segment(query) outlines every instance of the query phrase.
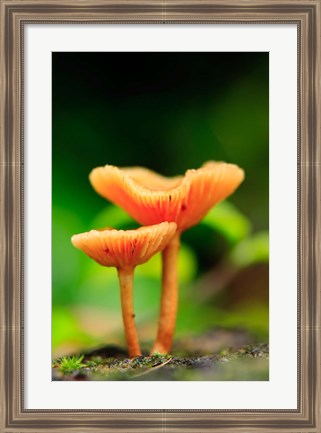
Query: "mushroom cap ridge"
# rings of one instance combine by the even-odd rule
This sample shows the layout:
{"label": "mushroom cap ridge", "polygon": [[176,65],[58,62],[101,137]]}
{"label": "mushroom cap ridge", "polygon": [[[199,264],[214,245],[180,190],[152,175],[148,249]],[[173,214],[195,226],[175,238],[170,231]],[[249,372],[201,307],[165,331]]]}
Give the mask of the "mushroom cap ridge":
{"label": "mushroom cap ridge", "polygon": [[215,204],[232,194],[244,179],[244,171],[236,165],[223,162],[208,161],[200,169],[187,170],[184,176],[168,178],[142,167],[120,168],[109,165],[93,169],[89,176],[91,184],[97,193],[124,209],[130,215],[143,225],[156,224],[166,221],[176,222],[180,232],[198,223]]}
{"label": "mushroom cap ridge", "polygon": [[156,225],[141,227],[135,230],[117,230],[113,229],[95,230],[72,236],[71,241],[75,247],[81,250],[101,265],[109,267],[114,267],[122,269],[129,269],[146,262],[156,253],[163,250],[174,235],[178,226],[174,223],[163,222],[163,223]]}

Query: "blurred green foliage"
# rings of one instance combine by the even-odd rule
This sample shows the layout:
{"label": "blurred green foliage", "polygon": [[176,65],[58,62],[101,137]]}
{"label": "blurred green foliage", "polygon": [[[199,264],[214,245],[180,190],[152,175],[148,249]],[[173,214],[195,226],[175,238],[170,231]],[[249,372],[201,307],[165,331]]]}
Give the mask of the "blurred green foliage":
{"label": "blurred green foliage", "polygon": [[[201,223],[183,234],[179,261],[180,299],[176,337],[202,332],[215,327],[244,328],[258,339],[268,339],[268,305],[257,299],[228,311],[220,301],[234,275],[259,263],[268,265],[268,182],[269,178],[268,53],[53,53],[52,61],[53,99],[52,124],[52,333],[53,353],[59,355],[89,346],[115,343],[124,344],[118,282],[115,270],[101,267],[71,245],[70,239],[73,234],[96,228],[110,227],[126,229],[139,227],[128,215],[96,194],[88,182],[88,175],[94,167],[109,164],[121,166],[145,166],[168,176],[184,173],[188,168],[197,168],[209,160],[222,160],[238,164],[245,170],[246,179],[234,195],[211,210]],[[138,267],[135,273],[135,306],[138,329],[143,341],[150,343],[156,332],[160,293],[161,258],[159,254],[146,264]],[[226,276],[218,292],[216,284],[207,283],[206,298],[197,290],[198,283],[212,273],[219,274],[223,266]],[[267,289],[253,272],[253,284],[259,292]]]}

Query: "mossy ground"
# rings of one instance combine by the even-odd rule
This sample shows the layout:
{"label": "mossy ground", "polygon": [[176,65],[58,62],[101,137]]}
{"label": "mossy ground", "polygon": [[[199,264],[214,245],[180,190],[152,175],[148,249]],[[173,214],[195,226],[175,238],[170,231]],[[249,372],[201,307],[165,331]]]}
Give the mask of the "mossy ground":
{"label": "mossy ground", "polygon": [[[90,352],[79,354],[77,363],[77,355],[68,363],[68,358],[64,357],[53,362],[53,371],[52,376],[53,380],[67,380],[71,381],[88,380],[108,380],[141,381],[150,380],[154,381],[205,380],[269,380],[269,352],[267,344],[252,344],[236,349],[228,348],[216,353],[200,354],[190,354],[179,352],[167,355],[142,356],[129,359],[124,350],[114,346],[106,346]],[[74,370],[70,365],[74,365]]]}

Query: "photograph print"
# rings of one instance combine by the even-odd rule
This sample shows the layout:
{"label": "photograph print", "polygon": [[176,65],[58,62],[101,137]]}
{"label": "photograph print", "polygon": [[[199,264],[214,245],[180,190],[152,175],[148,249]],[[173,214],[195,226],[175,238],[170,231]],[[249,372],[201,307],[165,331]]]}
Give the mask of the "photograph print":
{"label": "photograph print", "polygon": [[269,52],[52,52],[52,381],[269,381]]}

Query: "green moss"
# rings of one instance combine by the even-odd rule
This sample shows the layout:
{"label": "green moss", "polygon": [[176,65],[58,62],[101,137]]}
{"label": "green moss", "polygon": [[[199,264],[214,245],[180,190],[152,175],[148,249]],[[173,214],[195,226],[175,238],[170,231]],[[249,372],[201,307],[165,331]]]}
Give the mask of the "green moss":
{"label": "green moss", "polygon": [[63,373],[66,374],[70,374],[74,372],[75,370],[79,370],[86,366],[87,365],[82,363],[82,362],[84,358],[84,355],[76,355],[74,356],[64,356],[59,360],[55,362],[55,366]]}

